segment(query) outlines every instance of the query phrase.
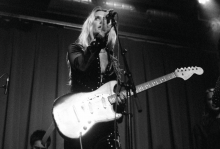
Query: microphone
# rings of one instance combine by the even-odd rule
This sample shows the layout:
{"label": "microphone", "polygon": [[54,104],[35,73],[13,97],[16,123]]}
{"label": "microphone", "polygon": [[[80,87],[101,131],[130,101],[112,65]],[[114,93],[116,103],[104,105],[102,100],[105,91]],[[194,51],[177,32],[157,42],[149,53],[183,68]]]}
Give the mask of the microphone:
{"label": "microphone", "polygon": [[7,77],[6,82],[6,84],[4,86],[5,90],[4,94],[6,95],[8,91],[9,81],[9,77]]}
{"label": "microphone", "polygon": [[220,77],[219,77],[216,83],[215,90],[214,88],[212,99],[213,102],[216,107],[220,107]]}
{"label": "microphone", "polygon": [[[110,23],[110,19],[111,20],[115,19],[114,18],[117,13],[118,12],[114,12],[114,10],[110,10],[106,16],[107,24]],[[112,22],[113,22],[114,21],[112,21]]]}

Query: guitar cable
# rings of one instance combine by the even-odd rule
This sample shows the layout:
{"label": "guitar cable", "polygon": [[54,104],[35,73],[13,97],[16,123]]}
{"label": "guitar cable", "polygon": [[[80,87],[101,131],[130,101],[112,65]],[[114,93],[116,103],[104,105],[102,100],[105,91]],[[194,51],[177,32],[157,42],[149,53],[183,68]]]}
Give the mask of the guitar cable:
{"label": "guitar cable", "polygon": [[83,149],[82,142],[82,132],[80,132],[80,137],[79,135],[80,139],[80,148]]}

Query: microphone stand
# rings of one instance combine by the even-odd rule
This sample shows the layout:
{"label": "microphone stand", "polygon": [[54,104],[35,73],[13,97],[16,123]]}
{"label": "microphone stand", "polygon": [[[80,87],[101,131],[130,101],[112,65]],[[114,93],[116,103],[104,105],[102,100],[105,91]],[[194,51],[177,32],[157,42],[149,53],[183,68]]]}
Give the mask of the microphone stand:
{"label": "microphone stand", "polygon": [[[132,116],[131,109],[131,94],[132,96],[131,90],[133,93],[134,97],[137,109],[138,109],[138,112],[142,112],[142,108],[141,108],[139,100],[137,96],[136,89],[136,87],[135,87],[131,72],[130,72],[127,61],[125,55],[125,54],[127,51],[127,50],[122,48],[121,43],[119,37],[118,38],[118,42],[121,50],[121,54],[123,59],[123,62],[125,66],[125,71],[124,75],[126,80],[126,78],[128,79],[126,83],[123,83],[122,87],[123,86],[124,86],[126,90],[127,94],[127,112],[124,114],[127,116],[126,123],[128,134],[127,138],[128,140],[128,149],[132,149],[133,148],[132,137],[132,125],[131,120]],[[118,35],[116,26],[117,24],[117,23],[114,18],[111,19],[112,23],[112,27],[113,26],[116,33],[116,35]]]}

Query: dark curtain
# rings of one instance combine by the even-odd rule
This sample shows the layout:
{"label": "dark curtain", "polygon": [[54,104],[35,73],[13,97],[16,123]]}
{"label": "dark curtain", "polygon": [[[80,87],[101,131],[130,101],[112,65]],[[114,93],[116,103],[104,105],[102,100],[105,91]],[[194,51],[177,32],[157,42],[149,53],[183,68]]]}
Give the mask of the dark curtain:
{"label": "dark curtain", "polygon": [[[215,52],[210,52],[197,48],[190,48],[166,44],[160,42],[153,42],[146,40],[141,40],[124,36],[121,39],[122,46],[127,49],[126,58],[135,83],[137,85],[165,75],[173,72],[178,68],[196,66],[203,68],[205,74],[201,75],[194,74],[187,80],[176,78],[149,89],[138,94],[138,99],[142,109],[141,113],[138,112],[134,99],[131,97],[132,127],[132,141],[134,149],[186,149],[193,148],[193,141],[192,130],[193,126],[201,120],[203,106],[204,92],[207,87],[213,86],[218,76],[217,56]],[[66,53],[69,44],[75,41],[79,34],[79,30],[73,30],[44,26],[35,24],[27,30],[15,28],[0,28],[0,75],[8,73],[10,77],[8,95],[3,94],[5,89],[1,88],[0,93],[0,145],[2,149],[18,149],[22,148],[26,149],[30,148],[29,139],[34,130],[41,129],[47,130],[52,121],[52,109],[54,99],[69,92],[68,79],[68,70],[66,64]],[[52,141],[50,149],[63,149],[63,139],[56,130],[50,134]],[[128,148],[127,139],[127,127],[126,116],[123,122],[119,126],[123,149]],[[1,86],[5,84],[6,79],[6,75],[0,79]],[[125,68],[121,57],[119,56],[121,68]]]}

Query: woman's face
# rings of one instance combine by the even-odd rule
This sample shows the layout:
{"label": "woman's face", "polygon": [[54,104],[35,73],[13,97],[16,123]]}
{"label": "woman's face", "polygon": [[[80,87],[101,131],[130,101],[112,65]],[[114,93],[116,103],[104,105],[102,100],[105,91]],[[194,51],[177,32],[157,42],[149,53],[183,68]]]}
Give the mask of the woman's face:
{"label": "woman's face", "polygon": [[218,111],[220,108],[218,107],[216,107],[216,106],[213,102],[212,100],[213,92],[208,92],[207,95],[207,100],[208,108],[209,108],[213,111]]}
{"label": "woman's face", "polygon": [[[93,34],[94,36],[98,34],[102,34],[102,33],[104,30],[106,23],[106,21],[105,17],[107,14],[107,12],[101,11],[97,11],[95,14],[95,19],[92,24],[93,30]],[[104,20],[105,22],[103,22]]]}

